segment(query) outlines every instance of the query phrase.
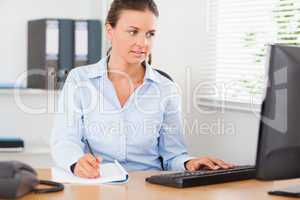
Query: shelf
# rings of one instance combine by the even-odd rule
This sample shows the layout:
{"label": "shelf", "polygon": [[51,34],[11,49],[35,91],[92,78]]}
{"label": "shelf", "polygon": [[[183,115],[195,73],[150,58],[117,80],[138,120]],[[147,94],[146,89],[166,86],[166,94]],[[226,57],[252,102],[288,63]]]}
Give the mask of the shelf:
{"label": "shelf", "polygon": [[12,152],[6,151],[0,151],[0,156],[7,155],[26,155],[43,154],[49,154],[51,153],[50,148],[35,148],[29,149],[31,148],[27,149],[26,148],[22,151],[10,151]]}
{"label": "shelf", "polygon": [[46,95],[50,93],[57,95],[60,93],[60,90],[50,90],[36,89],[32,89],[28,88],[24,89],[17,89],[11,88],[13,89],[0,89],[0,95]]}

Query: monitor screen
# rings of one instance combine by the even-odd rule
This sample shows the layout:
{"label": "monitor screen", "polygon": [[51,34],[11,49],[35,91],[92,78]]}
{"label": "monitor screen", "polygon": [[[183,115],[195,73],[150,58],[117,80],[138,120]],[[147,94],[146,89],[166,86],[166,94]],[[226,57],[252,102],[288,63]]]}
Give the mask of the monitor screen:
{"label": "monitor screen", "polygon": [[300,177],[300,47],[280,45],[271,45],[269,49],[268,64],[268,84],[266,88],[265,98],[262,105],[257,156],[256,166],[257,170],[257,178],[268,180],[292,178]]}

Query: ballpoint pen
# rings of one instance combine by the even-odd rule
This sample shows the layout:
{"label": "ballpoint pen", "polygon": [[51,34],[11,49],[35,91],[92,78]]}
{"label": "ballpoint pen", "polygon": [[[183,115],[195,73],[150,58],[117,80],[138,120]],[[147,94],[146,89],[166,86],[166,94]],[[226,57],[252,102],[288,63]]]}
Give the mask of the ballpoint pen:
{"label": "ballpoint pen", "polygon": [[93,157],[97,160],[98,160],[95,155],[87,139],[84,139],[84,142],[87,146],[89,151]]}

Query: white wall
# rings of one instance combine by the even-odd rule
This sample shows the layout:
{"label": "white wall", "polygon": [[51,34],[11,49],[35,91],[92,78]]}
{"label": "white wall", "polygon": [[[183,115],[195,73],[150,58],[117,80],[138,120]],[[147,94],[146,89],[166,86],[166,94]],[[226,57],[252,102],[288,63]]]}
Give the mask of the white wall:
{"label": "white wall", "polygon": [[[107,8],[107,0],[27,0],[23,1],[17,0],[0,0],[0,25],[1,29],[0,36],[0,83],[14,82],[19,75],[26,71],[27,65],[27,21],[32,19],[47,18],[61,18],[84,19],[90,18],[97,19],[103,19]],[[26,150],[25,154],[11,153],[0,154],[0,160],[15,159],[21,160],[40,167],[48,166],[53,162],[47,152],[49,149],[49,139],[52,126],[52,114],[46,112],[41,114],[32,114],[24,113],[21,108],[17,106],[12,91],[0,90],[0,119],[1,123],[0,128],[0,135],[12,135],[19,136],[25,139]],[[47,104],[47,94],[42,92],[26,92],[21,95],[21,99],[27,107],[40,108]]]}
{"label": "white wall", "polygon": [[[186,137],[189,150],[194,155],[211,155],[233,162],[247,164],[254,163],[256,150],[258,120],[252,112],[247,112],[228,110],[211,114],[199,112],[193,104],[193,90],[199,82],[207,76],[208,67],[206,60],[206,49],[208,45],[207,19],[207,5],[205,0],[196,1],[192,0],[183,1],[179,0],[157,0],[161,15],[159,19],[160,25],[153,54],[154,58],[154,65],[170,74],[179,85],[182,91],[184,116],[186,122]],[[50,17],[91,18],[103,18],[104,14],[97,11],[105,8],[103,1],[97,0],[86,1],[82,0],[73,1],[69,0],[28,0],[24,1],[10,0],[0,0],[0,26],[6,28],[0,34],[0,69],[6,71],[6,75],[0,74],[0,81],[14,80],[15,76],[26,69],[26,20],[33,18]],[[0,135],[15,135],[23,137],[26,142],[28,152],[39,152],[43,154],[35,154],[36,159],[29,158],[15,154],[0,154],[0,160],[12,158],[21,159],[38,167],[52,165],[51,157],[44,151],[47,149],[52,125],[52,114],[46,113],[35,115],[26,114],[17,106],[11,92],[6,93],[0,92],[0,108],[1,112],[0,119],[1,123],[0,130]],[[41,107],[47,104],[47,95],[43,93],[30,94],[25,92],[22,96],[22,100],[30,107]],[[234,124],[234,134],[216,134],[214,126],[219,121],[223,124]],[[191,129],[196,124],[198,122],[198,128]],[[213,131],[207,131],[209,127]]]}
{"label": "white wall", "polygon": [[[33,92],[26,91],[21,94],[19,99],[16,99],[13,90],[7,90],[1,91],[0,89],[0,108],[1,112],[0,117],[0,135],[6,135],[19,136],[25,140],[25,153],[0,153],[0,160],[9,160],[14,159],[29,163],[30,164],[37,167],[45,167],[53,164],[52,160],[49,153],[49,140],[53,122],[53,111],[47,109],[54,106],[56,101],[54,97],[58,97],[56,95],[50,98],[46,92],[39,91]],[[27,110],[35,111],[30,114]],[[49,108],[48,104],[52,104]]]}
{"label": "white wall", "polygon": [[[162,69],[171,74],[176,81],[182,88],[186,87],[186,81],[192,82],[192,86],[201,80],[205,79],[208,71],[206,62],[209,32],[206,27],[209,20],[206,14],[208,14],[206,0],[195,1],[191,0],[183,2],[179,0],[168,1],[158,0],[157,2],[160,12],[158,32],[153,52],[153,61],[155,66]],[[187,80],[184,78],[190,74],[191,76],[191,80]],[[186,72],[188,68],[190,72]]]}
{"label": "white wall", "polygon": [[[214,114],[209,114],[197,111],[198,107],[193,102],[194,98],[193,93],[196,87],[201,81],[212,77],[211,74],[214,74],[214,69],[209,64],[207,49],[210,48],[210,30],[207,29],[212,17],[209,8],[208,0],[202,0],[198,1],[192,0],[187,1],[175,0],[170,1],[160,0],[156,0],[160,11],[159,26],[159,31],[157,36],[153,54],[154,65],[170,74],[179,85],[182,92],[184,116],[186,131],[186,138],[190,153],[194,155],[209,155],[233,162],[244,164],[254,164],[256,153],[256,147],[258,132],[258,124],[259,120],[253,112],[248,112],[226,109],[220,112],[214,112]],[[215,127],[217,122],[226,127],[231,123],[234,127],[234,135],[222,134],[216,134]],[[206,131],[207,128],[212,129],[212,131]],[[198,128],[195,127],[198,122]],[[191,129],[194,124],[194,130]]]}
{"label": "white wall", "polygon": [[[209,108],[211,114],[197,111],[191,115],[186,116],[187,124],[186,138],[191,154],[196,155],[208,155],[213,156],[238,164],[255,164],[257,143],[258,136],[259,120],[257,113],[250,111],[244,111],[228,109],[223,109]],[[201,107],[203,110],[208,108]]]}
{"label": "white wall", "polygon": [[25,71],[27,67],[27,21],[32,19],[47,18],[65,18],[84,19],[89,18],[102,19],[103,1],[97,0],[44,0],[27,0],[23,1],[17,0],[0,0],[0,25],[1,29],[0,38],[0,54],[1,58],[0,63],[1,69],[0,78],[0,82],[12,82],[16,80],[17,76]]}

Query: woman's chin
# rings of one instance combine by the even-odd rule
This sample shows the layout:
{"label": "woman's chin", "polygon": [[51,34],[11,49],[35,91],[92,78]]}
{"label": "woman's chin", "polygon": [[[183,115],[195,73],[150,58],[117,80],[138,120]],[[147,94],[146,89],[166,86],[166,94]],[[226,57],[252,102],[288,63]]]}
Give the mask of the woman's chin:
{"label": "woman's chin", "polygon": [[127,63],[128,61],[128,63],[133,65],[136,64],[140,64],[145,61],[145,58],[143,57],[141,58],[132,58],[128,59]]}

